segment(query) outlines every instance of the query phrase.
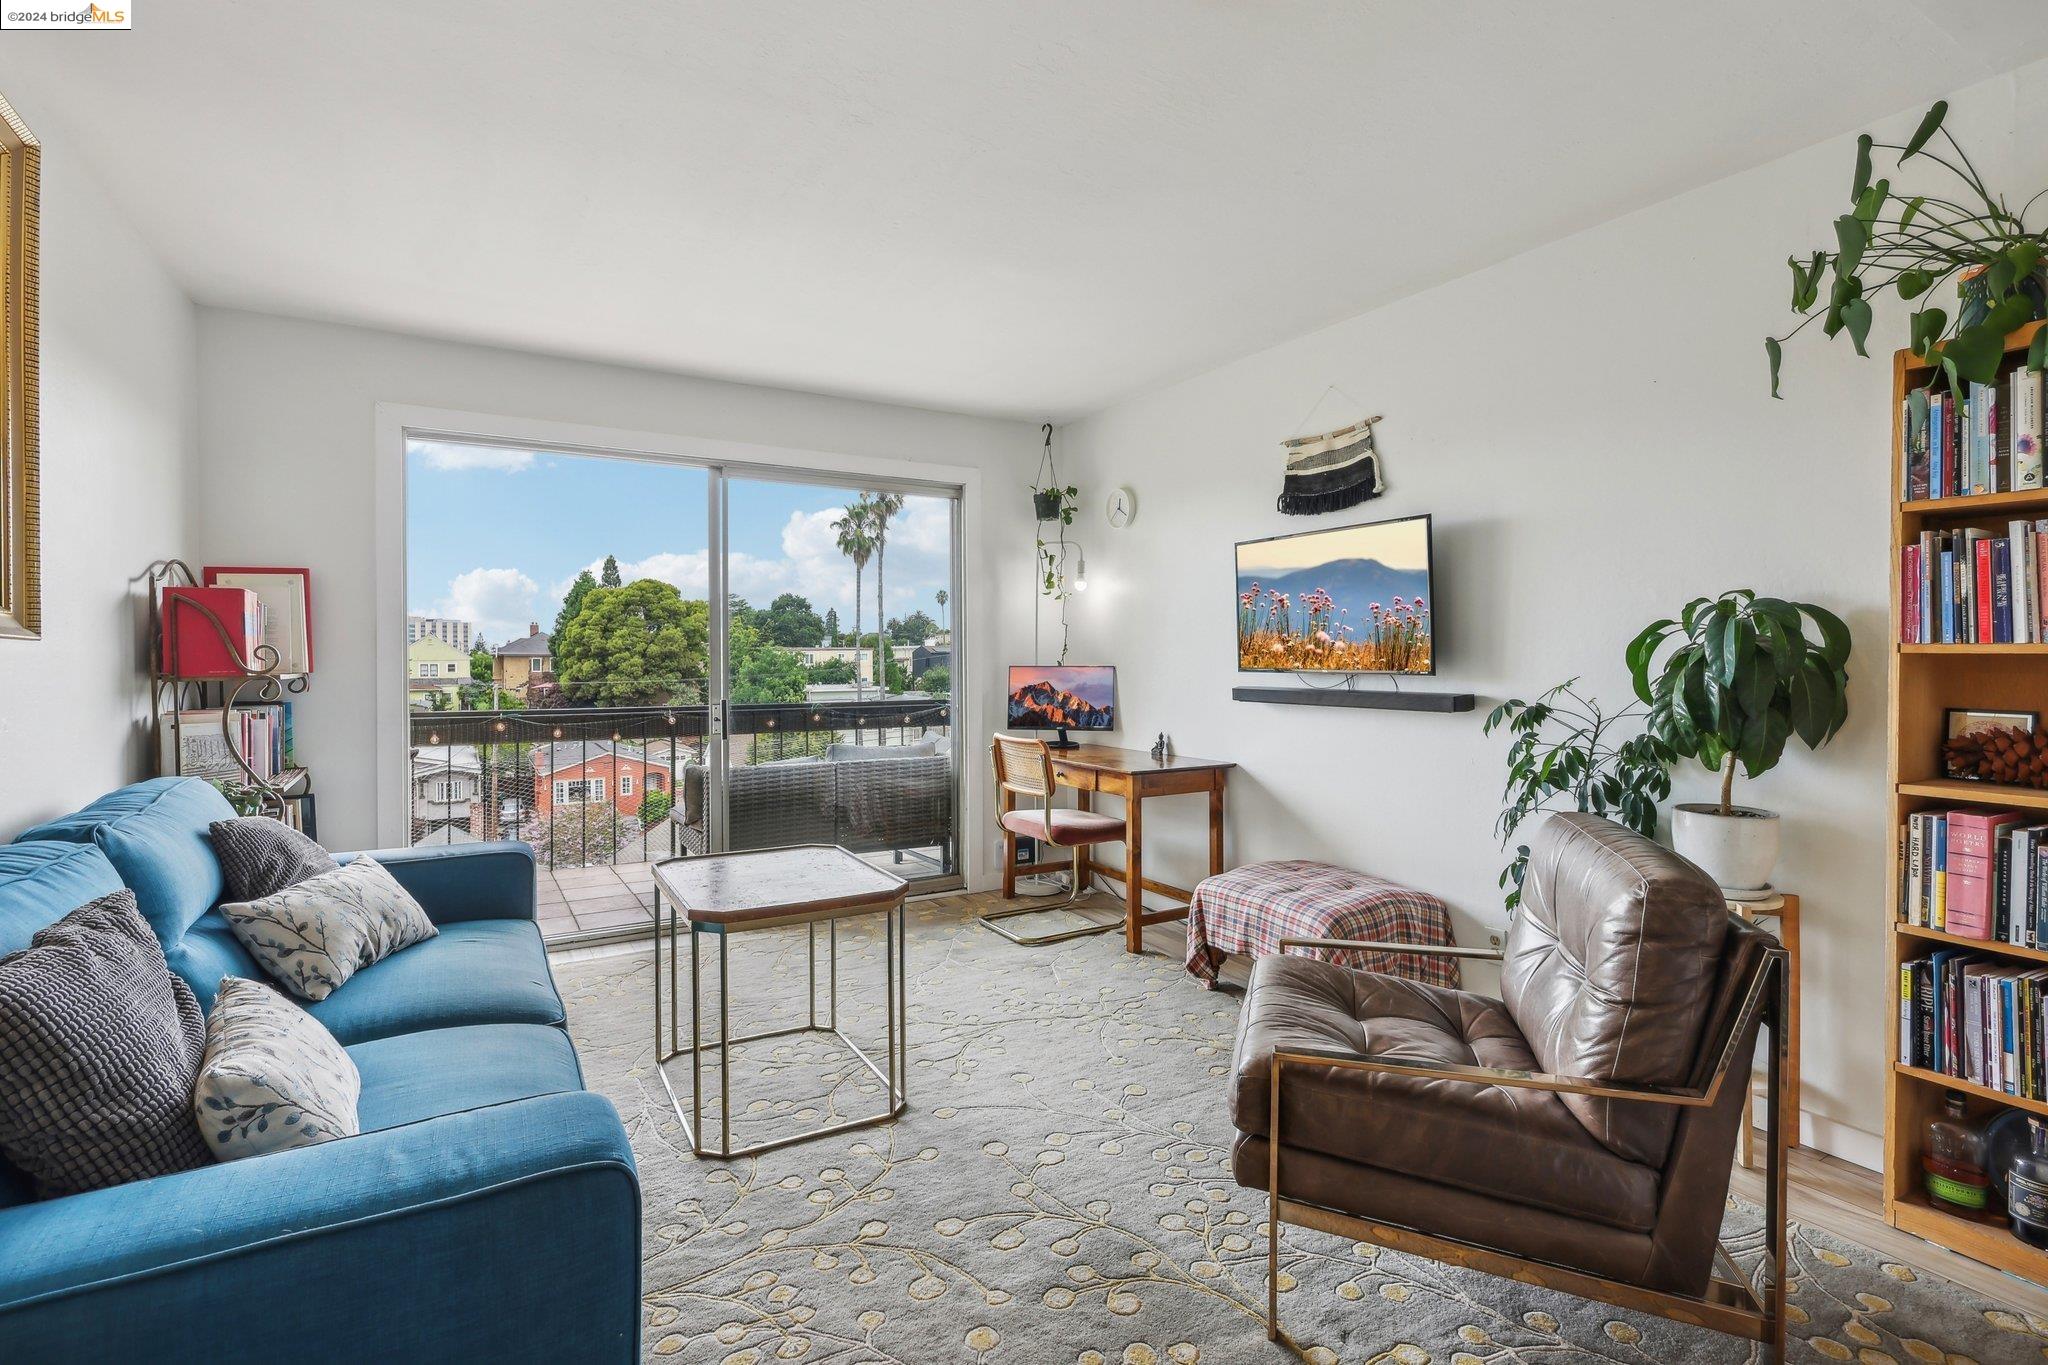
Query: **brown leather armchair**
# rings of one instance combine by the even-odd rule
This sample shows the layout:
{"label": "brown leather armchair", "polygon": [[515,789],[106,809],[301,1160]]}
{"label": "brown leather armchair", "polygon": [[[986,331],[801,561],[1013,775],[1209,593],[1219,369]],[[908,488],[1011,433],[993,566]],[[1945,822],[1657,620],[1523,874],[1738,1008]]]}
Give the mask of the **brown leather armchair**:
{"label": "brown leather armchair", "polygon": [[[1231,1097],[1236,1181],[1270,1196],[1268,1336],[1283,1339],[1278,1317],[1279,1226],[1292,1223],[1757,1340],[1781,1360],[1784,1340],[1785,1151],[1779,1119],[1786,995],[1785,954],[1774,938],[1728,913],[1720,889],[1693,864],[1618,825],[1589,815],[1551,816],[1534,841],[1520,909],[1501,952],[1450,950],[1503,959],[1501,999],[1346,968],[1284,951],[1255,964],[1240,1020]],[[1759,1031],[1770,1025],[1766,1211],[1768,1286],[1757,1295],[1717,1240]],[[1360,943],[1352,946],[1422,952],[1445,949]]]}

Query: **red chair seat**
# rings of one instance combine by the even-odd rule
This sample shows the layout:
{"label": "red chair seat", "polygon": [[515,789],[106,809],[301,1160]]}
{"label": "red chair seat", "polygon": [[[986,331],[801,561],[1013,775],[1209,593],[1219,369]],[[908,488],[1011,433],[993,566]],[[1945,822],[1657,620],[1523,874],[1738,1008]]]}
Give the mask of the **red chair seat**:
{"label": "red chair seat", "polygon": [[1058,846],[1069,847],[1120,841],[1125,838],[1125,821],[1117,816],[1066,808],[1056,808],[1051,811],[1052,822],[1050,832],[1046,830],[1043,812],[1035,810],[1006,811],[1000,818],[1002,826],[1015,834],[1032,838]]}

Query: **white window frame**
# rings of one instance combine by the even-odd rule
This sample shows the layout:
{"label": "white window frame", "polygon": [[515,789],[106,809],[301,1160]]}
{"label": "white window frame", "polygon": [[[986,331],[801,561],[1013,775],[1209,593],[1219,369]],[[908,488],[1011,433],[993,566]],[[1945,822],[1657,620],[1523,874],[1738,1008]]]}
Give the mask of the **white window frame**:
{"label": "white window frame", "polygon": [[623,771],[619,774],[618,781],[617,795],[622,799],[632,796],[633,792],[633,781],[632,774],[628,771]]}
{"label": "white window frame", "polygon": [[601,777],[592,777],[588,780],[588,804],[602,804],[606,800],[605,791],[606,778]]}

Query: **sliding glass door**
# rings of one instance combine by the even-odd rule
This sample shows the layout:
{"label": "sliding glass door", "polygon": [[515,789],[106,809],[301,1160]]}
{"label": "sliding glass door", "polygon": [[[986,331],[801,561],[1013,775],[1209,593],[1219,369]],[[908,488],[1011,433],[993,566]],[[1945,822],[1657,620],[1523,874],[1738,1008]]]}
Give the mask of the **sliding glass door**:
{"label": "sliding glass door", "polygon": [[541,925],[553,940],[643,932],[651,922],[652,864],[665,858],[798,843],[840,844],[912,880],[938,886],[958,881],[959,760],[953,749],[952,621],[957,595],[958,491],[917,487],[876,488],[815,481],[796,471],[731,471],[714,465],[424,437],[406,443],[406,794],[411,842],[442,845],[511,838],[533,846],[541,871]]}
{"label": "sliding glass door", "polygon": [[726,601],[724,777],[726,848],[751,849],[806,843],[838,844],[911,880],[958,879],[958,767],[953,728],[952,616],[955,604],[957,494],[913,488],[867,488],[788,477],[732,476],[724,482]]}

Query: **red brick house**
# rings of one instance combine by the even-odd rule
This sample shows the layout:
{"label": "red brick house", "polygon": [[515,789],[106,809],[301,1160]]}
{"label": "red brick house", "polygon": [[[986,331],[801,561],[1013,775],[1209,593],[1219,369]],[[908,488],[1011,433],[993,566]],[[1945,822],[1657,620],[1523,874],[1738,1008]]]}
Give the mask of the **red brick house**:
{"label": "red brick house", "polygon": [[561,742],[537,747],[530,756],[535,775],[533,786],[533,815],[543,826],[556,810],[568,811],[584,805],[608,805],[625,815],[638,816],[648,791],[670,791],[672,776],[665,767],[633,746],[595,740]]}

